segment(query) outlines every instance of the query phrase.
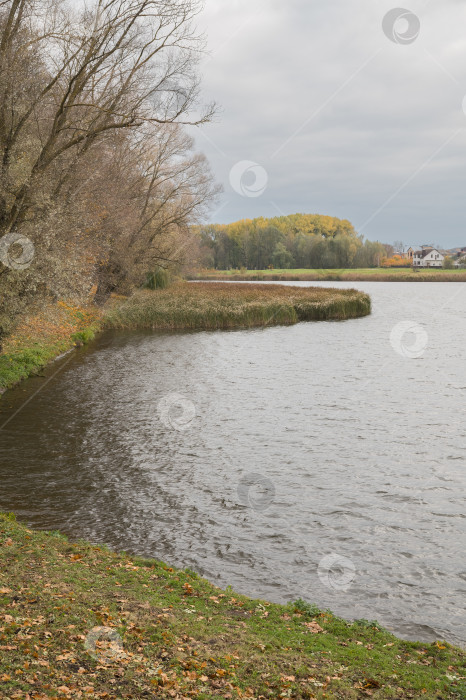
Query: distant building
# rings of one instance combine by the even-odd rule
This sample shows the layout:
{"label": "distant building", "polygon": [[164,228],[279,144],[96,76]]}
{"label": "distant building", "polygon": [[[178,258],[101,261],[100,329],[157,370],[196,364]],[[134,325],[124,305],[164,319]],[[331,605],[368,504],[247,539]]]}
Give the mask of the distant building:
{"label": "distant building", "polygon": [[421,250],[420,247],[410,247],[406,253],[407,258],[411,260],[413,259],[414,253]]}
{"label": "distant building", "polygon": [[464,248],[457,249],[455,252],[454,256],[454,265],[457,267],[461,267],[466,266],[466,247],[462,247]]}
{"label": "distant building", "polygon": [[438,250],[430,246],[422,246],[421,250],[413,251],[412,262],[414,268],[425,267],[442,267],[445,256]]}

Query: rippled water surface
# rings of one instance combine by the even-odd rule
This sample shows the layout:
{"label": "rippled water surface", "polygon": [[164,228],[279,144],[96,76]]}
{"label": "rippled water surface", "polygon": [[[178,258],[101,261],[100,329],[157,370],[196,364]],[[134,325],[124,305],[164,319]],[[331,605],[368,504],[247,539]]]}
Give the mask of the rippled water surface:
{"label": "rippled water surface", "polygon": [[[373,296],[373,316],[343,323],[312,323],[250,331],[195,333],[118,333],[102,335],[92,346],[62,359],[44,374],[7,393],[0,402],[0,510],[12,510],[35,527],[54,529],[197,570],[219,586],[231,585],[240,592],[281,602],[301,597],[349,618],[377,619],[401,636],[427,641],[439,637],[466,645],[465,481],[466,441],[466,285],[459,283],[378,283],[352,283]],[[398,323],[413,322],[413,330],[400,338]]]}

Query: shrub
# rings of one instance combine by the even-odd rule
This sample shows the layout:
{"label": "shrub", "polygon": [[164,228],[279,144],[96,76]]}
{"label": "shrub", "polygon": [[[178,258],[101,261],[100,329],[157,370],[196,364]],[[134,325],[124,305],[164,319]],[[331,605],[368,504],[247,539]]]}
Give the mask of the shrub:
{"label": "shrub", "polygon": [[170,285],[171,281],[171,276],[168,270],[160,267],[156,270],[148,273],[144,287],[144,288],[152,290],[159,289],[165,289]]}
{"label": "shrub", "polygon": [[454,262],[452,257],[450,256],[446,256],[444,259],[442,264],[443,268],[449,270],[454,269]]}

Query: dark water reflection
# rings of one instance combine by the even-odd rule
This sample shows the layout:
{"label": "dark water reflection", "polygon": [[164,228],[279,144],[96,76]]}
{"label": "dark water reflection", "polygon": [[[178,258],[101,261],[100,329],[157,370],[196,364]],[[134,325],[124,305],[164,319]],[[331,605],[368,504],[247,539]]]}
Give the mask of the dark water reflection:
{"label": "dark water reflection", "polygon": [[[103,335],[93,346],[62,360],[62,370],[52,379],[36,378],[7,394],[0,403],[0,425],[10,420],[0,433],[0,510],[12,510],[35,527],[53,529],[193,568],[217,584],[276,601],[304,598],[349,618],[378,619],[401,636],[426,640],[442,637],[460,644],[466,643],[465,484],[466,432],[466,284],[356,283],[373,297],[373,316],[344,323],[317,323],[250,331],[187,334],[119,333]],[[427,335],[416,358],[405,357],[393,348],[393,328],[405,320],[419,324]],[[265,483],[250,490],[250,507],[239,484],[250,473],[262,474]],[[179,411],[163,412],[174,393],[182,397]],[[334,571],[325,576],[327,561],[335,562]],[[416,348],[416,337],[402,342]],[[56,365],[44,375],[49,378],[60,366]]]}

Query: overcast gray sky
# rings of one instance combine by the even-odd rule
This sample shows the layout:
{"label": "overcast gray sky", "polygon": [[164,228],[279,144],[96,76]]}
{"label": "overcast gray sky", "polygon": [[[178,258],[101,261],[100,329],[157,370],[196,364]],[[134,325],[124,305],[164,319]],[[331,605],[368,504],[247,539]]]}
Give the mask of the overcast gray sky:
{"label": "overcast gray sky", "polygon": [[207,154],[217,180],[224,185],[224,193],[210,220],[214,222],[228,222],[243,218],[301,212],[327,214],[349,219],[368,239],[421,244],[430,242],[447,246],[466,245],[466,100],[466,2],[462,0],[414,0],[386,19],[384,33],[383,19],[397,4],[386,0],[208,0],[198,25],[207,33],[210,55],[201,63],[204,99],[217,101],[222,109],[215,123],[194,131],[198,147]]}

